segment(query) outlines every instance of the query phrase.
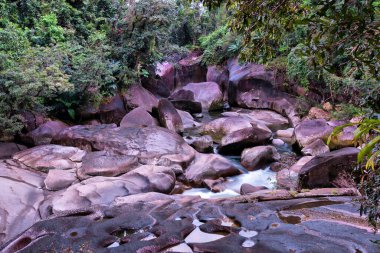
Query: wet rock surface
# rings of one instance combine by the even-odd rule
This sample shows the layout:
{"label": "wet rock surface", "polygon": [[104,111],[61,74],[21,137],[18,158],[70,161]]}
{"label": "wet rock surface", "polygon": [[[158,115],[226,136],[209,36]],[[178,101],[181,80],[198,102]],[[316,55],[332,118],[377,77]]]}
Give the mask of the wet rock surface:
{"label": "wet rock surface", "polygon": [[141,107],[139,107],[134,109],[124,116],[121,121],[120,126],[123,127],[134,127],[153,126],[159,126],[159,125],[158,121],[147,112],[145,108]]}
{"label": "wet rock surface", "polygon": [[178,112],[171,102],[169,100],[165,99],[161,99],[159,102],[158,107],[159,120],[162,126],[174,132],[180,133],[184,131],[184,127],[183,124],[182,119]]}
{"label": "wet rock surface", "polygon": [[75,126],[67,129],[60,134],[55,140],[56,143],[69,146],[76,146],[88,151],[113,151],[125,155],[132,155],[137,157],[141,163],[146,164],[153,163],[164,165],[175,163],[185,165],[191,162],[195,155],[195,150],[184,141],[182,137],[171,131],[164,128],[158,127],[132,128],[119,128],[114,125],[101,125],[97,126]]}
{"label": "wet rock surface", "polygon": [[280,155],[277,151],[273,146],[257,146],[259,147],[255,147],[247,149],[246,149],[242,152],[241,163],[246,169],[251,170],[256,169],[258,165],[262,165],[266,163],[278,161],[281,159]]}
{"label": "wet rock surface", "polygon": [[352,172],[352,171],[356,165],[357,157],[359,150],[356,148],[344,148],[339,150],[338,150],[316,156],[303,166],[299,173],[300,173],[300,186],[309,189],[321,187],[331,186],[332,181],[341,173],[345,172]]}
{"label": "wet rock surface", "polygon": [[379,246],[371,242],[378,239],[378,235],[372,233],[366,225],[366,221],[356,214],[357,204],[352,197],[337,197],[307,198],[250,203],[246,203],[236,200],[222,200],[211,202],[192,197],[174,197],[151,193],[125,197],[117,204],[101,208],[96,212],[90,211],[86,214],[73,214],[39,222],[18,236],[10,243],[3,247],[3,252],[14,252],[17,248],[18,252],[44,251],[48,250],[58,252],[63,249],[75,252],[85,251],[92,252],[182,252],[178,249],[185,248],[190,252],[321,252],[363,252],[374,253],[379,251]]}

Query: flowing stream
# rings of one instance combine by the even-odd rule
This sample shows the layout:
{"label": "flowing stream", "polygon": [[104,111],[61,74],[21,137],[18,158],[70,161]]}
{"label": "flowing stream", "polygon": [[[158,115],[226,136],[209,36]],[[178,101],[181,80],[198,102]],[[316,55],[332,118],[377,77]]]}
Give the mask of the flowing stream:
{"label": "flowing stream", "polygon": [[[259,167],[253,171],[249,171],[242,166],[240,162],[241,158],[240,156],[228,156],[220,154],[234,163],[242,172],[242,174],[235,176],[226,178],[227,182],[223,184],[225,186],[225,190],[218,192],[213,192],[207,188],[194,188],[184,191],[181,195],[198,196],[205,199],[214,198],[222,198],[240,196],[240,191],[241,185],[246,183],[255,186],[264,186],[270,189],[274,189],[276,186],[276,172],[273,172],[268,166],[264,167]],[[215,112],[203,112],[203,117],[196,119],[201,123],[207,123],[218,118],[222,117],[223,111],[217,111]],[[278,153],[293,152],[292,146],[285,144],[281,146],[276,146]],[[184,133],[184,137],[189,136],[194,136],[199,135],[196,129],[190,129]],[[218,145],[214,143],[214,153],[218,155]]]}

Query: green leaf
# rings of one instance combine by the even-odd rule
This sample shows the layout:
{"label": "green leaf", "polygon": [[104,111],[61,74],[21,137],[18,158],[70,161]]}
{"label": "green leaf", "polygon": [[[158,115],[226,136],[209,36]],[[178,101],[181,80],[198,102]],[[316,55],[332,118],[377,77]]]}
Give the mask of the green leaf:
{"label": "green leaf", "polygon": [[70,108],[68,109],[67,110],[67,111],[69,115],[72,119],[75,119],[76,115],[75,110]]}

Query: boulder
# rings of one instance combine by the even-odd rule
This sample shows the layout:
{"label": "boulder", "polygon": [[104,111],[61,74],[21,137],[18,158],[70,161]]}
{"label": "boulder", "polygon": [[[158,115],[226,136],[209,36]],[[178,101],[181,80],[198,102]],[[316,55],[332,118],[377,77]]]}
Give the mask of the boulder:
{"label": "boulder", "polygon": [[33,145],[41,145],[50,144],[53,138],[66,128],[68,128],[68,125],[60,121],[56,120],[57,121],[49,121],[41,125],[37,128],[31,132],[30,132],[25,135],[21,136],[22,141],[28,144]]}
{"label": "boulder", "polygon": [[127,112],[125,108],[123,100],[121,96],[117,95],[104,102],[99,106],[99,110],[100,118],[101,122],[105,124],[110,124],[112,123],[119,124],[120,122],[126,114]]}
{"label": "boulder", "polygon": [[243,152],[241,158],[241,163],[246,169],[251,170],[258,169],[258,166],[263,165],[267,163],[278,161],[281,159],[280,155],[277,151],[275,147],[271,146],[258,146],[253,148],[245,149]]}
{"label": "boulder", "polygon": [[187,100],[170,100],[173,105],[176,109],[186,111],[194,114],[197,113],[201,113],[202,111],[202,104],[199,102]]}
{"label": "boulder", "polygon": [[249,195],[249,194],[264,190],[268,190],[268,188],[264,186],[255,186],[245,183],[241,185],[240,192],[241,195]]}
{"label": "boulder", "polygon": [[84,121],[95,119],[98,119],[99,117],[99,106],[90,103],[85,105],[78,107],[75,112],[79,119],[83,120]]}
{"label": "boulder", "polygon": [[299,173],[299,179],[300,177],[299,186],[302,188],[306,188],[311,189],[315,188],[328,187],[332,185],[332,181],[341,173],[346,172],[351,173],[357,164],[357,156],[360,151],[356,148],[345,148],[338,150],[327,153],[321,154],[315,157],[303,166]]}
{"label": "boulder", "polygon": [[126,107],[128,110],[132,110],[138,107],[140,107],[145,108],[147,112],[152,112],[152,109],[158,106],[158,99],[150,92],[144,88],[140,85],[132,85],[123,95],[124,102]]}
{"label": "boulder", "polygon": [[30,132],[34,130],[41,125],[45,123],[46,123],[47,119],[42,115],[32,111],[24,110],[19,113],[23,119],[24,127],[25,125],[24,130],[26,130],[26,132]]}
{"label": "boulder", "polygon": [[42,174],[22,169],[20,165],[16,164],[12,165],[4,161],[0,161],[0,182],[1,186],[0,197],[0,212],[1,216],[0,229],[0,245],[4,245],[4,243],[16,236],[37,222],[41,220],[38,209],[44,198],[44,193],[42,189],[44,176]]}
{"label": "boulder", "polygon": [[296,141],[294,132],[294,128],[287,128],[289,129],[282,130],[278,130],[276,133],[276,137],[291,145],[295,143]]}
{"label": "boulder", "polygon": [[194,92],[191,90],[180,89],[172,94],[169,98],[171,100],[177,100],[194,101],[195,99]]}
{"label": "boulder", "polygon": [[301,150],[302,154],[308,156],[314,156],[330,152],[330,150],[328,146],[320,139],[318,139],[316,140],[305,147]]}
{"label": "boulder", "polygon": [[227,68],[223,66],[209,66],[207,72],[207,77],[206,75],[207,82],[214,82],[218,84],[221,89],[223,93],[224,101],[228,101],[228,95],[227,90],[228,92],[229,78],[229,73]]}
{"label": "boulder", "polygon": [[66,170],[52,169],[54,170],[49,170],[48,174],[44,181],[46,189],[52,191],[56,191],[64,189],[68,187],[78,180],[77,176],[76,175],[76,170],[72,169],[70,170]]}
{"label": "boulder", "polygon": [[[332,136],[329,146],[334,149],[337,149],[347,147],[354,147],[356,143],[354,139],[354,133],[357,128],[357,126],[348,126],[343,129],[339,134]],[[343,121],[329,121],[328,124],[332,127],[334,128],[342,125],[347,123],[349,122]]]}
{"label": "boulder", "polygon": [[173,91],[175,88],[175,70],[174,65],[168,62],[165,62],[157,64],[156,70],[156,74],[159,78],[160,77],[162,83],[166,86],[169,91]]}
{"label": "boulder", "polygon": [[331,119],[331,114],[328,112],[322,109],[316,107],[312,107],[309,112],[308,114],[308,118],[313,119],[323,119],[327,120]]}
{"label": "boulder", "polygon": [[171,90],[165,81],[161,79],[157,79],[157,78],[153,76],[148,76],[150,77],[142,77],[141,79],[141,83],[144,88],[156,96],[162,97],[166,98],[170,96]]}
{"label": "boulder", "polygon": [[169,100],[165,99],[161,99],[159,102],[158,107],[159,120],[162,126],[174,132],[180,133],[184,131],[184,128],[183,123],[181,117],[178,112]]}
{"label": "boulder", "polygon": [[298,103],[296,98],[289,95],[274,88],[274,71],[266,70],[264,66],[250,63],[240,65],[236,59],[228,61],[228,67],[230,75],[229,80],[228,96],[230,105],[236,105],[243,108],[256,109],[267,109],[275,111],[288,118],[292,126],[296,126],[300,122],[299,109],[300,104]]}
{"label": "boulder", "polygon": [[149,165],[144,165],[131,172],[119,177],[94,177],[73,185],[66,190],[54,196],[51,202],[51,206],[53,214],[68,213],[77,210],[87,210],[95,206],[108,206],[112,204],[116,198],[146,192],[159,192],[169,194],[174,187],[176,178],[174,173],[171,168]]}
{"label": "boulder", "polygon": [[171,131],[164,128],[158,127],[132,128],[117,127],[114,125],[101,125],[97,126],[76,126],[66,129],[56,137],[54,141],[59,144],[63,145],[80,147],[82,149],[92,151],[113,151],[120,154],[136,156],[142,164],[155,164],[165,166],[172,164],[179,164],[184,167],[191,162],[195,155],[196,151],[185,142],[182,137]]}
{"label": "boulder", "polygon": [[241,174],[241,172],[232,162],[225,158],[219,155],[215,154],[197,154],[192,164],[187,168],[185,172],[185,176],[188,182],[196,186],[201,186],[205,179],[217,179],[221,177],[233,176],[236,175]]}
{"label": "boulder", "polygon": [[322,106],[325,111],[330,112],[333,110],[333,107],[331,103],[329,102],[327,102],[322,105]]}
{"label": "boulder", "polygon": [[263,128],[257,125],[252,125],[251,127],[238,130],[227,135],[223,137],[220,143],[219,150],[220,153],[240,153],[243,149],[254,146],[264,144],[270,140],[272,133],[267,127]]}
{"label": "boulder", "polygon": [[220,142],[223,137],[236,131],[252,127],[251,123],[245,118],[238,116],[236,117],[225,117],[216,119],[206,124],[205,124],[201,127],[201,131],[203,134],[212,136],[213,140],[216,142]]}
{"label": "boulder", "polygon": [[303,166],[313,159],[313,157],[311,156],[305,156],[307,157],[303,157],[294,164],[294,165],[287,169],[284,169],[280,171],[276,174],[277,186],[279,188],[283,188],[291,190],[298,190],[299,182],[299,173]]}
{"label": "boulder", "polygon": [[184,138],[186,142],[196,150],[201,153],[208,153],[213,151],[213,141],[212,137],[208,135],[205,135],[203,136],[198,137],[194,136],[188,136]]}
{"label": "boulder", "polygon": [[272,142],[273,145],[279,147],[285,145],[285,142],[283,140],[279,139],[273,139]]}
{"label": "boulder", "polygon": [[147,112],[145,108],[141,107],[139,107],[134,109],[124,116],[122,120],[121,119],[120,127],[138,127],[153,126],[157,126],[159,125],[158,121]]}
{"label": "boulder", "polygon": [[262,124],[266,126],[273,131],[278,131],[276,130],[287,128],[289,125],[289,120],[283,116],[273,111],[267,110],[255,110],[240,109],[230,112],[225,112],[221,114],[226,117],[231,116],[240,116],[246,118],[252,123],[258,124]]}
{"label": "boulder", "polygon": [[11,158],[14,154],[20,151],[27,149],[27,147],[16,143],[10,143],[0,142],[0,160],[3,159],[7,159]]}
{"label": "boulder", "polygon": [[315,141],[315,140],[320,139],[326,142],[333,130],[333,127],[328,124],[326,120],[322,119],[318,119],[314,120],[306,120],[300,123],[295,129],[295,134],[297,141],[301,147],[304,147],[310,144]]}
{"label": "boulder", "polygon": [[190,83],[183,87],[182,90],[190,91],[193,92],[194,96],[194,100],[201,103],[202,105],[202,109],[207,111],[211,111],[221,109],[223,108],[223,94],[218,84],[214,82],[204,82],[200,83]]}
{"label": "boulder", "polygon": [[194,94],[191,90],[185,90],[181,89],[171,95],[169,98],[172,103],[177,109],[187,111],[191,113],[198,113],[202,112],[202,104],[199,102],[195,101]]}
{"label": "boulder", "polygon": [[221,192],[225,190],[226,189],[225,182],[226,184],[226,179],[224,178],[220,178],[215,180],[213,179],[205,179],[203,182],[205,187],[212,191],[213,192]]}
{"label": "boulder", "polygon": [[179,61],[178,66],[175,70],[175,90],[177,87],[177,89],[185,86],[189,83],[193,83],[206,82],[207,68],[203,66],[201,62],[202,58],[203,57],[197,54],[191,54],[187,57]]}
{"label": "boulder", "polygon": [[77,172],[78,176],[81,180],[86,179],[90,177],[97,176],[113,177],[121,175],[126,173],[134,169],[138,166],[138,158],[134,156],[124,155],[106,151],[99,151],[95,152],[87,153],[82,160],[82,165]]}
{"label": "boulder", "polygon": [[177,110],[181,118],[183,125],[184,129],[189,129],[193,128],[198,127],[202,124],[198,123],[200,122],[196,122],[191,114],[185,111],[179,110]]}
{"label": "boulder", "polygon": [[86,152],[80,149],[73,147],[68,147],[56,145],[42,145],[44,146],[39,146],[16,153],[13,157],[13,159],[35,170],[46,172],[51,169],[59,169],[63,170],[70,169],[76,169],[80,167],[83,158],[86,154]]}

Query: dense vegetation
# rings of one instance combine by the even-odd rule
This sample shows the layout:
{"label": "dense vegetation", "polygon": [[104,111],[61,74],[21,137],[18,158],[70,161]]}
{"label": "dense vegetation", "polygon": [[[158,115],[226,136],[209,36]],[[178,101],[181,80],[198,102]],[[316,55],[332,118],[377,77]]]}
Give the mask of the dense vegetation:
{"label": "dense vegetation", "polygon": [[[223,36],[223,48],[236,48],[235,40],[232,44],[229,38],[231,32],[236,33],[239,37],[240,56],[242,60],[260,62],[286,69],[288,81],[292,81],[309,89],[313,88],[329,95],[322,100],[336,102],[345,102],[351,105],[343,105],[345,113],[335,114],[344,118],[352,116],[366,114],[367,118],[356,124],[358,128],[355,132],[355,138],[359,146],[364,143],[358,157],[358,171],[359,190],[366,196],[362,203],[361,213],[368,214],[369,221],[375,228],[380,216],[379,202],[380,198],[380,119],[372,118],[374,113],[380,111],[380,86],[379,81],[380,61],[380,1],[349,0],[323,1],[304,0],[264,1],[257,1],[241,0],[235,1],[225,0],[204,0],[203,3],[210,7],[225,5],[230,13],[228,20],[229,33],[219,33]],[[335,134],[339,133],[345,126],[336,129]],[[213,45],[205,49],[215,51]],[[210,35],[215,37],[218,33]]]}
{"label": "dense vegetation", "polygon": [[46,0],[42,1],[32,0],[12,1],[0,0],[0,135],[12,135],[20,131],[23,126],[22,111],[29,110],[75,119],[75,108],[88,103],[98,103],[105,97],[109,96],[133,83],[138,82],[142,76],[149,75],[150,66],[158,60],[175,59],[183,57],[193,45],[197,45],[199,37],[216,29],[218,12],[209,13],[198,4],[192,4],[186,1],[164,1],[160,0],[126,1],[99,0],[93,1],[58,0],[59,1]]}

